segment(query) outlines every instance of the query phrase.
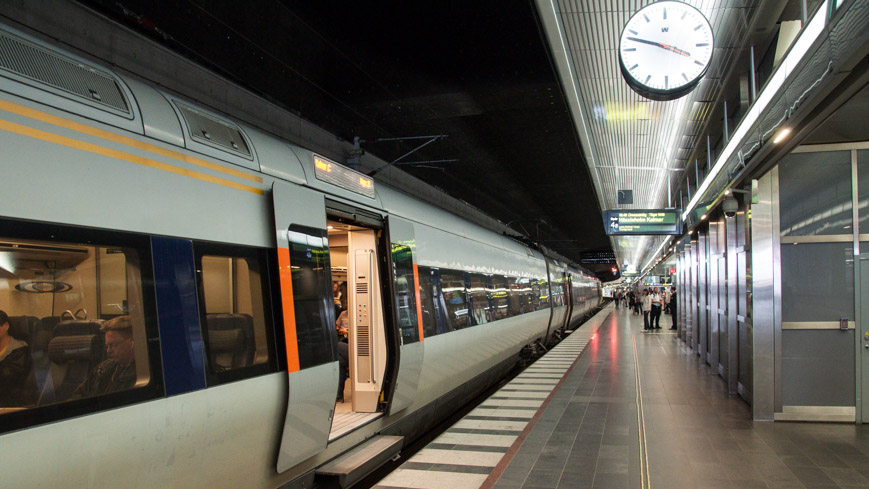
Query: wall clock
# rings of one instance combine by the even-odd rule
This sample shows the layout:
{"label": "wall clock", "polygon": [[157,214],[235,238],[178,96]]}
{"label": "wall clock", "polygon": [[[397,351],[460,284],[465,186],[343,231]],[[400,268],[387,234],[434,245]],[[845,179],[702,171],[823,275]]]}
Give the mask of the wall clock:
{"label": "wall clock", "polygon": [[705,74],[711,61],[714,44],[712,28],[704,15],[690,4],[674,1],[659,1],[642,8],[630,18],[621,34],[619,46],[619,61],[622,74],[631,88],[641,95],[649,99],[663,101],[676,99],[690,92]]}

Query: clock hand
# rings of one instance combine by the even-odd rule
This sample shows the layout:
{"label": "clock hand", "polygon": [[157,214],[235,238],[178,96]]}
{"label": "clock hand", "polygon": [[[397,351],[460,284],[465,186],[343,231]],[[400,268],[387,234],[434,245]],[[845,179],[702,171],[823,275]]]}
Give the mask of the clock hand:
{"label": "clock hand", "polygon": [[691,57],[690,53],[670,45],[654,41],[633,37],[627,37],[627,39],[633,41],[647,44],[661,48],[675,53],[687,57]]}

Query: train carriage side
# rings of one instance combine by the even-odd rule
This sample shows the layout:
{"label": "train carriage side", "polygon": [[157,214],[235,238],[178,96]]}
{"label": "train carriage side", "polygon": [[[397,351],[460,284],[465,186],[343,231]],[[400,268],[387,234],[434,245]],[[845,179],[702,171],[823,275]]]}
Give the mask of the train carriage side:
{"label": "train carriage side", "polygon": [[[80,97],[16,77],[4,78],[0,98],[0,144],[4,148],[0,234],[3,250],[0,307],[30,328],[22,332],[32,353],[35,389],[32,398],[20,405],[0,406],[4,466],[17,468],[4,472],[4,484],[13,487],[241,487],[274,487],[289,477],[276,475],[272,463],[286,404],[286,374],[280,373],[281,356],[271,324],[270,269],[273,265],[274,232],[269,187],[272,179],[257,172],[260,159],[291,157],[284,144],[248,128],[235,143],[248,154],[200,143],[210,151],[194,151],[176,144],[193,140],[188,125],[183,127],[169,98],[134,81],[99,71],[118,92],[92,94],[119,107],[104,110],[100,103],[81,103]],[[130,316],[132,326],[114,340],[99,328],[120,317]],[[112,374],[92,389],[79,390],[80,382],[103,369]],[[288,178],[304,183],[304,174],[297,162]],[[113,351],[133,351],[133,362],[114,358]],[[60,62],[90,63],[62,53]],[[40,46],[21,35],[17,42]],[[202,111],[210,122],[219,124],[219,119]],[[134,98],[129,86],[140,86]]]}
{"label": "train carriage side", "polygon": [[[190,487],[275,487],[305,474],[379,432],[416,435],[511,367],[522,347],[545,338],[553,313],[551,287],[557,287],[560,316],[574,318],[567,301],[590,308],[592,279],[584,278],[582,293],[570,293],[566,266],[554,282],[540,253],[389,188],[351,190],[317,177],[317,156],[127,76],[122,77],[7,28],[0,32],[27,52],[43,50],[55,63],[85,66],[97,90],[79,93],[6,72],[0,87],[0,144],[4,149],[0,210],[0,307],[14,318],[16,333],[27,339],[33,361],[34,396],[18,405],[0,406],[3,463],[21,469],[4,473],[4,483],[19,487]],[[371,413],[370,423],[336,436],[336,393],[340,364],[330,283],[342,252],[345,276],[354,277],[348,308],[354,315],[350,336],[353,411]],[[84,379],[109,371],[99,388],[85,393],[78,388]],[[131,325],[118,336],[100,329],[128,315]],[[332,224],[344,226],[344,247],[327,228]]]}

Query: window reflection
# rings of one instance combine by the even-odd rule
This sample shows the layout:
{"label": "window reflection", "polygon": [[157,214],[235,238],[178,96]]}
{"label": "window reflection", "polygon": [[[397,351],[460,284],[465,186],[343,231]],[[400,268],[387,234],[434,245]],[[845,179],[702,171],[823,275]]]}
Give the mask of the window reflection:
{"label": "window reflection", "polygon": [[833,152],[799,153],[788,155],[779,166],[780,226],[782,236],[839,235],[852,233],[853,220],[851,182],[851,151],[837,151]]}

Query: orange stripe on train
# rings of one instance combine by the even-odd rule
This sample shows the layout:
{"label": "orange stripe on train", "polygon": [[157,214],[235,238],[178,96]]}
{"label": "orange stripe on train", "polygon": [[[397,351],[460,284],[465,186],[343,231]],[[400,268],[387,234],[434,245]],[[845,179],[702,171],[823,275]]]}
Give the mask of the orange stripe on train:
{"label": "orange stripe on train", "polygon": [[287,368],[290,373],[300,371],[300,366],[294,308],[291,267],[289,249],[278,247],[278,260],[281,300],[283,312],[283,322],[284,328],[287,363]]}

